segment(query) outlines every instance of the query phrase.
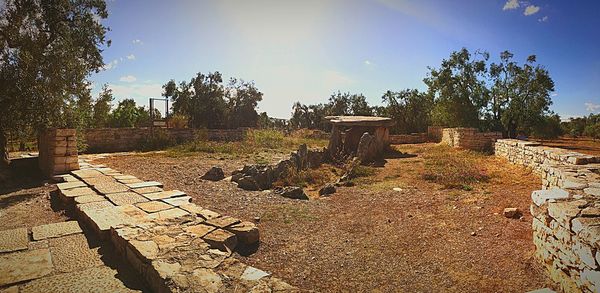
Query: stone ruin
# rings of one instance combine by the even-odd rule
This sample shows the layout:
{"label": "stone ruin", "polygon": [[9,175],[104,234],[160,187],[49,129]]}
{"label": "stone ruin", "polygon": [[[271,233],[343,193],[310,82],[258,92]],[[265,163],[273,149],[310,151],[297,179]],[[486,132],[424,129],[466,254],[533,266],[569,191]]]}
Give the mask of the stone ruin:
{"label": "stone ruin", "polygon": [[541,190],[534,191],[531,195],[532,201],[530,211],[533,216],[533,240],[536,248],[535,256],[545,267],[551,279],[558,283],[563,292],[600,292],[600,157],[583,154],[563,149],[540,146],[540,143],[510,139],[500,139],[495,144],[495,154],[508,160],[513,163],[529,167],[542,176]]}
{"label": "stone ruin", "polygon": [[332,159],[351,157],[358,157],[362,164],[372,162],[383,157],[384,152],[390,146],[389,127],[394,126],[394,122],[391,118],[364,116],[328,116],[324,118],[332,125],[331,135],[328,147],[329,155]]}

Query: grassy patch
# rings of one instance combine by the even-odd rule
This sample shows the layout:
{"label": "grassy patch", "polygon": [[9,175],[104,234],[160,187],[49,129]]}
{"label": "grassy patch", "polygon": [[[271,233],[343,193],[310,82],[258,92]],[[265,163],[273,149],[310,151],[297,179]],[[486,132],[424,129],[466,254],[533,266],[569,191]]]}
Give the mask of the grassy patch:
{"label": "grassy patch", "polygon": [[304,143],[311,147],[321,147],[326,146],[328,140],[317,138],[307,137],[302,132],[285,135],[280,131],[274,130],[250,130],[243,141],[235,142],[222,142],[208,141],[204,138],[199,138],[193,141],[172,147],[167,150],[167,154],[174,157],[195,155],[197,153],[212,153],[229,155],[234,157],[248,155],[253,155],[263,152],[290,152],[297,149],[299,145]]}
{"label": "grassy patch", "polygon": [[307,221],[315,221],[319,218],[317,216],[313,215],[307,207],[292,205],[280,205],[270,210],[265,212],[262,216],[262,221],[271,221],[282,222],[285,224],[291,224],[296,222]]}
{"label": "grassy patch", "polygon": [[306,187],[315,187],[322,186],[328,183],[334,182],[343,174],[342,170],[336,167],[329,165],[322,165],[321,167],[314,169],[309,169],[298,172],[290,176],[287,176],[274,183],[275,186],[297,186],[305,188]]}
{"label": "grassy patch", "polygon": [[442,185],[446,188],[462,189],[468,191],[473,190],[473,185],[481,182],[485,182],[489,181],[490,177],[483,163],[485,155],[479,153],[467,151],[459,152],[447,146],[439,145],[430,148],[427,152],[423,153],[425,166],[425,170],[422,176],[425,180],[437,183]]}

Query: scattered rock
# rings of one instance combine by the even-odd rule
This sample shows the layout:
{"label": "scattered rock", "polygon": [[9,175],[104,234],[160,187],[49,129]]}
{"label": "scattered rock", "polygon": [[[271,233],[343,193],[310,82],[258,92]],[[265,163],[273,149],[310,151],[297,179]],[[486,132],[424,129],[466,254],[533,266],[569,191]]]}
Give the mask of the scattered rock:
{"label": "scattered rock", "polygon": [[471,232],[470,234],[471,236],[475,236],[478,234],[475,232]]}
{"label": "scattered rock", "polygon": [[402,188],[396,187],[392,189],[394,190],[393,191],[401,192],[404,190]]}
{"label": "scattered rock", "polygon": [[277,194],[287,198],[296,199],[307,200],[309,199],[307,195],[306,195],[301,187],[297,187],[290,186],[286,187],[279,187],[274,189],[272,193]]}
{"label": "scattered rock", "polygon": [[319,195],[323,196],[327,196],[332,194],[336,192],[336,189],[334,184],[328,183],[330,184],[327,184],[319,190]]}
{"label": "scattered rock", "polygon": [[517,219],[521,217],[522,214],[520,210],[516,208],[505,208],[503,212],[504,217],[509,218]]}
{"label": "scattered rock", "polygon": [[255,191],[259,190],[259,187],[257,183],[253,177],[251,176],[244,176],[237,180],[238,186],[238,187],[243,189],[246,190]]}
{"label": "scattered rock", "polygon": [[201,179],[213,181],[217,181],[221,180],[225,178],[222,168],[218,167],[212,167],[211,169],[204,174],[201,178]]}

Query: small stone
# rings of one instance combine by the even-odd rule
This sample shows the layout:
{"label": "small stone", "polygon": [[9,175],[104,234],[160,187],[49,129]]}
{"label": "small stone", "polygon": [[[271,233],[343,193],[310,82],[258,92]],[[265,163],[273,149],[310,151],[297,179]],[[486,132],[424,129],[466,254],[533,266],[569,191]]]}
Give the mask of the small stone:
{"label": "small stone", "polygon": [[230,232],[221,229],[217,229],[204,236],[203,238],[210,246],[218,249],[224,251],[233,251],[237,244],[237,239],[236,235]]}
{"label": "small stone", "polygon": [[222,168],[218,167],[213,167],[208,171],[201,177],[199,178],[206,180],[214,181],[218,181],[224,179],[225,177]]}
{"label": "small stone", "polygon": [[257,281],[264,277],[269,276],[270,274],[264,271],[255,268],[250,266],[248,266],[244,271],[241,276],[240,278],[244,280],[251,281]]}
{"label": "small stone", "polygon": [[307,195],[306,195],[301,187],[295,187],[290,186],[286,187],[279,187],[274,189],[272,193],[277,194],[287,198],[294,199],[308,200],[309,199]]}
{"label": "small stone", "polygon": [[394,190],[392,191],[401,192],[404,190],[402,188],[396,187],[392,189]]}
{"label": "small stone", "polygon": [[239,242],[245,245],[251,245],[259,242],[260,236],[259,231],[255,224],[248,222],[241,222],[228,227],[225,229],[233,233],[237,236]]}
{"label": "small stone", "polygon": [[518,208],[506,208],[503,211],[503,215],[505,216],[503,217],[516,219],[521,217],[522,213],[521,212]]}
{"label": "small stone", "polygon": [[478,234],[475,232],[471,232],[470,234],[471,236],[475,236]]}

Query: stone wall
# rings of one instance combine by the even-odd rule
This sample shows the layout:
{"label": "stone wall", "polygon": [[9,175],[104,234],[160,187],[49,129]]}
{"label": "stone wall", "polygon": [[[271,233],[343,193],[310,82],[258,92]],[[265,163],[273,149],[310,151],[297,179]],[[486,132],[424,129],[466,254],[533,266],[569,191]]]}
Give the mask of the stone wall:
{"label": "stone wall", "polygon": [[479,151],[484,151],[493,150],[495,141],[502,138],[502,133],[498,132],[484,132],[486,133],[479,132],[474,128],[444,128],[442,131],[442,135],[441,142],[450,146],[460,148]]}
{"label": "stone wall", "polygon": [[393,144],[413,144],[424,143],[429,141],[429,138],[428,133],[413,133],[411,134],[410,134],[389,135],[390,143]]}
{"label": "stone wall", "polygon": [[443,127],[439,126],[428,126],[427,134],[429,138],[429,141],[434,142],[441,142],[442,138]]}
{"label": "stone wall", "polygon": [[562,149],[545,147],[533,142],[520,141],[511,139],[504,139],[496,141],[496,155],[506,158],[513,163],[529,167],[542,176],[542,189],[532,192],[532,203],[530,211],[534,218],[532,223],[533,239],[536,248],[535,256],[545,267],[550,276],[563,292],[600,292],[600,166],[598,157],[582,154]]}
{"label": "stone wall", "polygon": [[38,161],[40,169],[44,175],[49,176],[67,173],[70,171],[79,169],[76,132],[76,129],[48,129],[40,134],[38,138],[38,144],[39,154]]}
{"label": "stone wall", "polygon": [[182,129],[166,128],[157,128],[153,129],[147,128],[101,128],[97,129],[88,129],[84,131],[85,142],[88,146],[87,151],[92,153],[103,152],[109,152],[130,151],[138,149],[145,140],[151,139],[153,130],[155,137],[169,141],[180,143],[193,140],[197,138],[215,141],[239,141],[244,139],[247,129],[243,128],[233,129],[196,129],[186,128]]}

